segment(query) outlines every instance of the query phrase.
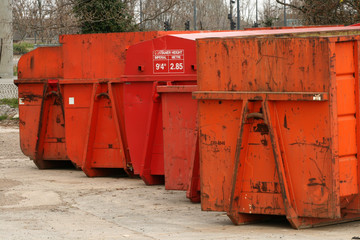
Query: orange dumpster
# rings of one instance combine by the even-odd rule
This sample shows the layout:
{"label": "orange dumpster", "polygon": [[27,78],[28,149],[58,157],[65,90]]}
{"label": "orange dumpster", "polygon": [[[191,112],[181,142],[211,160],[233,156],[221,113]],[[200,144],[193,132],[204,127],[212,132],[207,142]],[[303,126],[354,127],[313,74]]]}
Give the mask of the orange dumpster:
{"label": "orange dumpster", "polygon": [[204,39],[198,40],[198,91],[193,94],[199,104],[199,112],[201,188],[202,210],[225,211],[235,224],[249,223],[262,220],[268,215],[284,215],[294,228],[302,228],[360,219],[359,176],[358,166],[360,146],[359,117],[360,111],[358,58],[359,50],[360,30],[353,28],[348,32],[341,28],[333,28],[342,31],[329,34],[337,37],[269,38],[250,38]]}
{"label": "orange dumpster", "polygon": [[65,35],[60,37],[64,53],[64,79],[62,83],[64,90],[64,102],[66,129],[67,151],[71,160],[84,171],[88,177],[105,176],[124,171],[131,175],[132,170],[130,158],[128,154],[126,137],[124,129],[122,97],[122,84],[119,79],[123,72],[126,53],[126,49],[133,44],[156,37],[159,32],[138,32],[132,33],[91,34],[87,35]]}
{"label": "orange dumpster", "polygon": [[18,65],[18,80],[13,81],[18,85],[19,99],[20,146],[24,154],[32,159],[39,169],[63,167],[71,165],[66,151],[63,100],[62,96],[63,92],[58,80],[63,77],[62,67],[63,63],[61,47],[43,47],[35,50],[22,56]]}

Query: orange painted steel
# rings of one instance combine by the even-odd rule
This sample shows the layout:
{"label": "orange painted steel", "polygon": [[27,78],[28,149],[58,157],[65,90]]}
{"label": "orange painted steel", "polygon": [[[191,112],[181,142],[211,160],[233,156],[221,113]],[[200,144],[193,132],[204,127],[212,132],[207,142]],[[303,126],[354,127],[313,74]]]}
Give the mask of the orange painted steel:
{"label": "orange painted steel", "polygon": [[162,116],[164,147],[164,163],[165,185],[165,189],[170,190],[183,190],[187,191],[187,197],[193,202],[200,202],[200,187],[198,143],[197,118],[197,104],[196,100],[192,99],[192,92],[197,91],[197,86],[175,86],[169,85],[167,86],[159,86],[157,90],[161,96],[162,102]]}
{"label": "orange painted steel", "polygon": [[62,101],[63,90],[59,84],[58,79],[63,77],[62,67],[63,63],[61,47],[47,47],[45,48],[39,48],[29,53],[22,56],[18,65],[18,80],[13,81],[18,85],[19,99],[20,145],[22,150],[25,155],[32,159],[39,169],[54,168],[62,167],[71,165],[66,151],[63,100]]}
{"label": "orange painted steel", "polygon": [[285,215],[294,228],[303,228],[342,222],[360,219],[360,200],[359,196],[360,184],[359,172],[360,144],[359,52],[360,31],[356,36],[287,38],[252,38],[206,39],[198,40],[198,81],[199,91],[193,94],[198,101],[199,107],[201,190],[202,210],[225,211],[235,224],[249,223],[262,220],[269,215]]}

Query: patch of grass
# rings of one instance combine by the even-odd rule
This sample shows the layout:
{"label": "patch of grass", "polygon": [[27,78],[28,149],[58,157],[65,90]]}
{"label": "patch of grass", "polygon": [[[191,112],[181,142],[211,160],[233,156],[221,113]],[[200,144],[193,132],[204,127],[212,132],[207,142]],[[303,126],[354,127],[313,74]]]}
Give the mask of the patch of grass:
{"label": "patch of grass", "polygon": [[0,121],[2,121],[8,119],[8,116],[6,115],[1,115],[0,117]]}
{"label": "patch of grass", "polygon": [[34,50],[34,44],[25,42],[22,42],[18,43],[14,43],[13,46],[13,50],[15,55],[21,55],[26,53],[32,50],[33,48]]}
{"label": "patch of grass", "polygon": [[7,98],[5,99],[0,99],[0,104],[3,104],[8,105],[13,108],[18,108],[18,99],[16,98]]}

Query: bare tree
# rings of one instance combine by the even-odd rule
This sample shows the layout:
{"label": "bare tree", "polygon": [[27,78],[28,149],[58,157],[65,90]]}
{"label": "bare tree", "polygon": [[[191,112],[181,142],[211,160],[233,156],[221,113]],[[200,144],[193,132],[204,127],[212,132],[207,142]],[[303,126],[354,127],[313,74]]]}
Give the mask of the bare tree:
{"label": "bare tree", "polygon": [[[140,13],[140,0],[129,1],[130,9],[133,9],[135,18],[144,30],[164,30],[164,21],[168,21],[171,26],[172,30],[184,30],[185,26],[185,22],[189,21],[192,29],[194,28],[193,15],[194,9],[193,0],[142,0],[142,12]],[[227,20],[228,8],[223,0],[197,0],[197,29],[217,30],[228,29],[228,24]],[[140,24],[140,14],[142,15],[142,21]]]}
{"label": "bare tree", "polygon": [[266,27],[271,27],[277,25],[277,23],[283,15],[283,9],[277,4],[272,0],[265,0],[263,3],[263,7],[261,12],[260,13],[260,23]]}
{"label": "bare tree", "polygon": [[[81,23],[74,13],[74,4],[82,0],[15,0],[13,6],[14,26],[14,30],[18,32],[21,38],[32,37],[44,43],[49,43],[57,41],[57,35],[64,34],[78,33]],[[163,30],[165,21],[169,22],[173,30],[185,30],[185,22],[189,21],[192,29],[194,28],[193,16],[194,8],[192,0],[121,0],[126,4],[128,13],[132,16],[133,23],[137,25],[139,30]],[[229,11],[228,3],[223,0],[197,0],[197,29],[210,30],[229,30],[229,22],[227,18]],[[243,0],[241,3],[241,23],[242,27],[249,27],[252,23],[254,12],[254,4],[249,0]],[[116,18],[116,16],[103,16],[107,19]],[[89,13],[87,20],[91,21],[91,14]],[[88,0],[83,0],[85,5]],[[140,8],[140,1],[142,5]]]}
{"label": "bare tree", "polygon": [[335,24],[351,24],[360,21],[360,0],[295,0],[286,3],[282,0],[276,0],[277,3],[284,5],[298,12],[306,25],[312,25]]}
{"label": "bare tree", "polygon": [[14,31],[22,38],[31,36],[43,43],[50,43],[58,40],[55,38],[60,34],[74,33],[78,31],[77,22],[72,11],[72,4],[71,0],[16,0],[13,5],[13,19]]}

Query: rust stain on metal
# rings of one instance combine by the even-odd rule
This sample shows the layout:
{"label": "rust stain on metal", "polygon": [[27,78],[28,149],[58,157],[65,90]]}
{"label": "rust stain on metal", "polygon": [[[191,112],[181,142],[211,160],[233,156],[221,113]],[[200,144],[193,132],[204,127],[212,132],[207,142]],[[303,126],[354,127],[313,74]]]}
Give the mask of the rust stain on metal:
{"label": "rust stain on metal", "polygon": [[302,142],[297,142],[291,143],[288,145],[306,145],[322,148],[329,150],[330,150],[330,139],[325,138],[324,137],[322,142],[317,141],[314,143],[308,143],[304,141]]}
{"label": "rust stain on metal", "polygon": [[263,135],[269,134],[269,130],[268,126],[264,123],[260,123],[258,124],[253,128],[254,132],[260,132],[262,136]]}
{"label": "rust stain on metal", "polygon": [[33,69],[34,67],[34,56],[31,56],[30,61],[30,69]]}
{"label": "rust stain on metal", "polygon": [[321,182],[320,184],[320,182],[316,182],[316,178],[310,178],[309,180],[309,184],[308,182],[307,186],[323,186],[325,187],[326,185],[323,179]]}
{"label": "rust stain on metal", "polygon": [[32,93],[28,93],[25,92],[21,94],[20,92],[20,97],[22,98],[24,102],[31,102],[39,100],[37,99],[42,99],[43,96],[41,95],[37,95]]}
{"label": "rust stain on metal", "polygon": [[252,182],[251,180],[250,184],[251,188],[257,190],[258,193],[280,193],[280,188],[279,183],[275,182]]}
{"label": "rust stain on metal", "polygon": [[290,128],[288,128],[287,119],[286,115],[284,115],[284,128],[290,130]]}
{"label": "rust stain on metal", "polygon": [[264,146],[268,146],[268,142],[266,138],[265,138],[261,140],[261,144]]}
{"label": "rust stain on metal", "polygon": [[19,120],[19,124],[23,126],[27,125],[26,124],[26,122],[20,119]]}

